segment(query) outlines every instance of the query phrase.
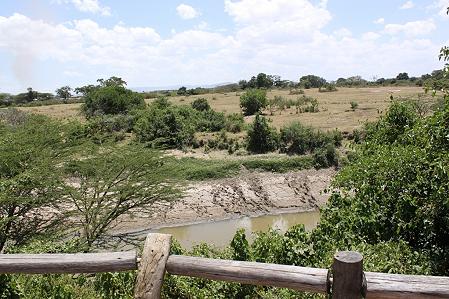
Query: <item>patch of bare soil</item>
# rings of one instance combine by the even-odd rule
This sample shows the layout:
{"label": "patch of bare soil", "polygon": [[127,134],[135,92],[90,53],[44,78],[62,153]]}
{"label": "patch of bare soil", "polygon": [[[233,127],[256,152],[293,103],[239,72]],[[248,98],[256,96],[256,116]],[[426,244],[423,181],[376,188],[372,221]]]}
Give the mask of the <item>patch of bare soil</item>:
{"label": "patch of bare soil", "polygon": [[237,177],[191,184],[187,189],[184,197],[171,203],[161,202],[153,206],[152,215],[144,217],[135,217],[131,219],[121,219],[121,224],[113,231],[122,232],[200,222],[221,220],[246,216],[251,216],[315,210],[326,203],[328,195],[323,192],[329,185],[336,172],[334,169],[324,169],[318,170],[310,169],[301,171],[278,174],[267,172],[250,172],[244,169]]}

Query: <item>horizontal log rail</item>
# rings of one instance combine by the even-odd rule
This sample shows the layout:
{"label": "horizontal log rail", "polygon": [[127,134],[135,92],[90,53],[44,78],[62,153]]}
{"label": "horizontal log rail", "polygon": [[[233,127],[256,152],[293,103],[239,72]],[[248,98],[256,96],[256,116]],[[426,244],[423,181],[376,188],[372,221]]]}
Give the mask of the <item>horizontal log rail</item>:
{"label": "horizontal log rail", "polygon": [[[147,239],[140,264],[135,251],[108,253],[52,254],[0,254],[0,274],[60,274],[91,273],[139,270],[135,292],[135,298],[144,299],[160,298],[160,292],[163,281],[163,273],[215,280],[267,286],[282,287],[300,291],[326,294],[331,288],[333,298],[361,298],[362,293],[366,298],[386,299],[407,298],[427,299],[432,298],[449,298],[449,277],[443,277],[362,272],[363,267],[361,254],[351,252],[343,252],[335,255],[331,273],[333,277],[328,277],[328,269],[324,269],[272,264],[226,260],[174,255],[168,255],[168,250],[171,239],[169,235],[150,234]],[[362,280],[360,273],[364,274],[365,281],[359,284]]]}
{"label": "horizontal log rail", "polygon": [[112,272],[131,270],[137,270],[137,255],[135,251],[129,251],[127,252],[101,253],[58,254],[0,254],[0,274],[65,274]]}

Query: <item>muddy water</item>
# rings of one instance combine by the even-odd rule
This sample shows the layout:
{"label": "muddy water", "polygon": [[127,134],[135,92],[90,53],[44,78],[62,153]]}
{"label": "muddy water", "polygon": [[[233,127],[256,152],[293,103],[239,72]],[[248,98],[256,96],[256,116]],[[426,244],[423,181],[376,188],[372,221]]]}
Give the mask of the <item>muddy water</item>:
{"label": "muddy water", "polygon": [[289,228],[297,224],[304,224],[307,231],[313,229],[317,224],[319,220],[319,212],[314,211],[310,212],[306,212],[275,215],[268,215],[256,217],[248,217],[212,222],[208,222],[182,226],[162,228],[154,231],[155,232],[171,234],[179,241],[184,248],[190,248],[194,245],[203,242],[213,244],[218,247],[224,247],[229,244],[237,230],[241,228],[245,229],[247,236],[251,239],[251,233],[261,231],[266,231],[271,228],[284,232]]}

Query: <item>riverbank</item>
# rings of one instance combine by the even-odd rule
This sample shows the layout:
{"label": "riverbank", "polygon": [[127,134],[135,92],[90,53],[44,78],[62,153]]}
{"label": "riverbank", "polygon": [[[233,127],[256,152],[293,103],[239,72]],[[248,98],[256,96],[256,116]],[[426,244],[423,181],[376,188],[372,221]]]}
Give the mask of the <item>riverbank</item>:
{"label": "riverbank", "polygon": [[197,223],[239,218],[247,216],[251,217],[263,215],[271,215],[285,213],[293,213],[317,210],[326,203],[328,196],[324,191],[329,187],[332,179],[337,172],[334,168],[326,169],[312,169],[283,173],[276,173],[241,170],[237,177],[205,181],[191,184],[187,186],[184,197],[172,202],[159,202],[154,205],[150,214],[145,216],[137,215],[131,219],[121,219],[119,224],[112,233],[123,233],[156,228],[177,226]]}

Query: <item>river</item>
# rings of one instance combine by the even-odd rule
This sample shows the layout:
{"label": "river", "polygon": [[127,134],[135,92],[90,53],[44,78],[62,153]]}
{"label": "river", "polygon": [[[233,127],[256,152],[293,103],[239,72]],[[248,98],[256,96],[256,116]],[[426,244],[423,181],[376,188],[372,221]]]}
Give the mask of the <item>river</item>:
{"label": "river", "polygon": [[311,211],[305,212],[274,215],[267,215],[255,217],[245,217],[234,219],[178,226],[161,228],[150,231],[153,232],[170,234],[179,241],[184,248],[190,249],[194,245],[204,242],[222,248],[229,244],[237,230],[241,228],[245,229],[247,237],[252,240],[252,233],[262,231],[267,231],[271,228],[284,232],[289,228],[297,224],[304,224],[307,231],[316,227],[320,216],[318,211]]}

